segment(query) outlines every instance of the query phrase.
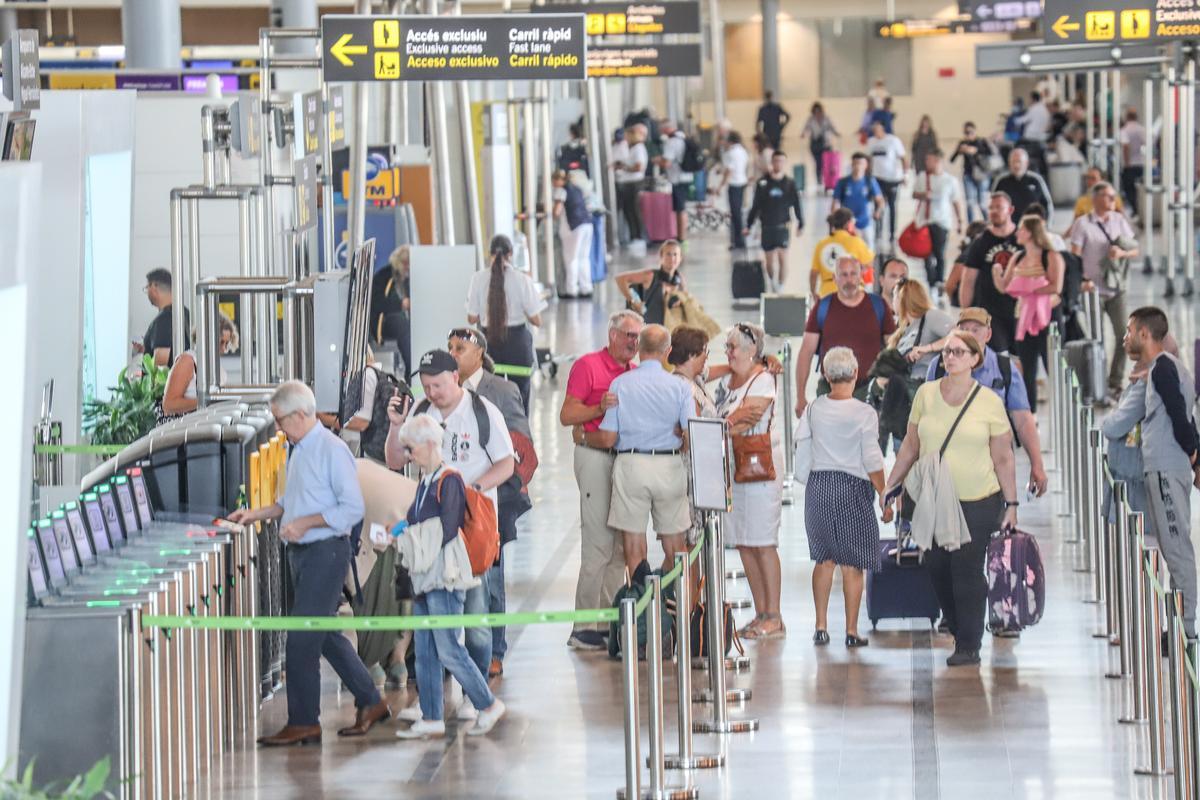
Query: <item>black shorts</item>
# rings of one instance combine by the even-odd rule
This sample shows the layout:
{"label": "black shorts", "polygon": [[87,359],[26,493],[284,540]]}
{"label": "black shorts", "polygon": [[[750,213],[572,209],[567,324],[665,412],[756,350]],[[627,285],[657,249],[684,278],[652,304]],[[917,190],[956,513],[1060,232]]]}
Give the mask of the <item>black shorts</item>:
{"label": "black shorts", "polygon": [[674,213],[681,213],[686,211],[686,205],[689,199],[690,183],[672,184],[672,205]]}
{"label": "black shorts", "polygon": [[764,252],[770,252],[777,249],[787,249],[790,245],[790,228],[787,224],[780,226],[763,226],[761,234],[761,245]]}

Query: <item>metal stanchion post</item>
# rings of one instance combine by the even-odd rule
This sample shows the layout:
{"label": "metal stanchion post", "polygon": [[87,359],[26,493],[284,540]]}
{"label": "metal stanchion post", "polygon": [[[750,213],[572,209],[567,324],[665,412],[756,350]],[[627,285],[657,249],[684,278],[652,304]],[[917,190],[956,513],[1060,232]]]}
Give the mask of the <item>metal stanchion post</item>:
{"label": "metal stanchion post", "polygon": [[[1049,420],[1050,430],[1046,444],[1052,445],[1058,434],[1059,419],[1057,417],[1057,409],[1060,392],[1058,380],[1058,367],[1057,354],[1061,348],[1061,339],[1057,324],[1053,322],[1050,327],[1048,346],[1048,367],[1047,386],[1049,398]],[[1047,469],[1057,472],[1061,470],[1061,466],[1055,458],[1054,466]]]}
{"label": "metal stanchion post", "polygon": [[[1054,444],[1054,461],[1059,474],[1059,479],[1056,483],[1053,492],[1060,495],[1065,493],[1068,479],[1069,469],[1065,444],[1066,438],[1066,408],[1068,392],[1065,356],[1061,351],[1056,351],[1053,356],[1054,374],[1053,380],[1054,388],[1052,413],[1054,420],[1052,431],[1052,440]],[[1070,513],[1064,508],[1057,516],[1066,516]]]}
{"label": "metal stanchion post", "polygon": [[1187,668],[1183,661],[1186,656],[1184,645],[1182,591],[1173,590],[1166,597],[1168,623],[1167,636],[1168,640],[1169,684],[1169,693],[1172,733],[1171,740],[1173,765],[1175,774],[1174,793],[1176,800],[1186,800],[1193,796],[1191,792],[1192,776],[1190,768],[1190,753],[1191,739],[1188,721],[1186,685],[1188,681]]}
{"label": "metal stanchion post", "polygon": [[1072,383],[1072,372],[1069,368],[1066,373],[1065,418],[1063,452],[1067,469],[1066,479],[1064,484],[1067,494],[1063,517],[1075,517],[1076,524],[1070,528],[1073,535],[1063,541],[1070,544],[1076,544],[1082,542],[1080,518],[1078,511],[1082,493],[1082,488],[1079,482],[1080,475],[1078,441],[1078,389]]}
{"label": "metal stanchion post", "polygon": [[[1090,459],[1087,444],[1087,431],[1090,426],[1087,407],[1080,402],[1076,406],[1074,417],[1076,421],[1076,437],[1072,445],[1075,450],[1075,461],[1077,472],[1075,479],[1077,490],[1074,498],[1076,505],[1075,513],[1080,545],[1079,558],[1080,566],[1074,571],[1083,573],[1091,571],[1093,542],[1090,510],[1091,502]],[[1078,386],[1073,386],[1073,395],[1081,401],[1081,393]],[[1095,602],[1095,598],[1088,598],[1085,602]]]}
{"label": "metal stanchion post", "polygon": [[690,659],[691,649],[690,619],[692,602],[691,584],[688,578],[687,555],[676,554],[675,562],[682,570],[676,593],[677,606],[676,617],[676,662],[678,706],[678,727],[679,749],[677,754],[665,756],[664,764],[667,769],[705,769],[723,766],[726,758],[723,754],[695,755],[692,745],[692,711],[691,706],[692,688]]}
{"label": "metal stanchion post", "polygon": [[1110,607],[1115,609],[1116,637],[1119,648],[1118,670],[1115,674],[1109,673],[1108,677],[1127,679],[1131,676],[1132,660],[1132,647],[1130,639],[1130,604],[1131,592],[1128,579],[1128,505],[1127,500],[1128,486],[1125,481],[1114,481],[1112,493],[1112,505],[1114,521],[1111,528],[1112,532],[1110,556],[1113,579]]}
{"label": "metal stanchion post", "polygon": [[1133,700],[1130,714],[1118,720],[1124,724],[1143,724],[1147,722],[1148,685],[1146,667],[1148,649],[1145,634],[1146,607],[1144,594],[1145,586],[1142,575],[1142,540],[1144,520],[1141,512],[1127,513],[1127,538],[1126,542],[1128,558],[1125,567],[1129,598],[1128,604],[1129,612],[1130,652]]}
{"label": "metal stanchion post", "polygon": [[1149,767],[1135,769],[1136,774],[1159,776],[1171,774],[1171,770],[1165,766],[1166,735],[1163,702],[1162,650],[1161,645],[1162,617],[1162,604],[1158,598],[1152,581],[1160,575],[1160,553],[1158,548],[1143,548],[1145,563],[1143,567],[1143,594],[1145,601],[1145,613],[1142,621],[1146,655],[1145,665],[1148,690],[1147,714],[1149,725]]}
{"label": "metal stanchion post", "polygon": [[[1186,687],[1188,726],[1191,746],[1188,755],[1188,767],[1190,774],[1190,786],[1193,798],[1200,793],[1200,688],[1189,674],[1188,683]],[[1196,640],[1188,639],[1185,643],[1184,657],[1195,667],[1197,663],[1198,649]]]}
{"label": "metal stanchion post", "polygon": [[724,604],[722,580],[713,577],[723,575],[723,545],[719,523],[715,514],[708,513],[706,520],[706,539],[703,551],[705,559],[705,573],[710,577],[706,582],[706,602],[710,612],[707,616],[709,686],[712,700],[712,719],[694,722],[693,729],[696,733],[737,733],[757,730],[759,724],[757,719],[729,720],[727,715],[723,612]]}
{"label": "metal stanchion post", "polygon": [[[1106,604],[1105,548],[1106,532],[1104,522],[1100,513],[1102,502],[1101,443],[1102,439],[1099,430],[1093,427],[1094,413],[1090,406],[1087,410],[1087,437],[1085,441],[1088,470],[1086,477],[1089,484],[1089,504],[1086,509],[1090,532],[1089,563],[1092,572],[1094,601],[1098,604]],[[1105,631],[1095,637],[1107,639],[1109,632]]]}
{"label": "metal stanchion post", "polygon": [[620,604],[620,632],[622,648],[624,749],[625,755],[625,788],[617,792],[618,797],[638,798],[641,794],[640,787],[641,771],[640,760],[640,728],[638,716],[639,696],[638,680],[637,627],[636,602],[631,598],[625,598]]}

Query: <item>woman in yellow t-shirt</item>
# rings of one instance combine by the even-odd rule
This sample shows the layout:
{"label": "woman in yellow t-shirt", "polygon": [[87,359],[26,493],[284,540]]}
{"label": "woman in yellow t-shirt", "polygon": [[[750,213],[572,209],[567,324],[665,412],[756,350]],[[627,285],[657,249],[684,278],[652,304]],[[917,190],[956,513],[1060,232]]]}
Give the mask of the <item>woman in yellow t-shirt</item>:
{"label": "woman in yellow t-shirt", "polygon": [[822,297],[835,293],[837,289],[835,278],[837,261],[849,255],[862,263],[864,270],[864,283],[870,285],[873,280],[869,273],[875,256],[868,245],[856,232],[853,212],[843,206],[831,213],[827,219],[832,233],[819,242],[814,251],[810,275],[810,294],[815,297]]}
{"label": "woman in yellow t-shirt", "polygon": [[925,556],[948,630],[955,636],[955,652],[946,660],[949,666],[978,664],[986,613],[987,586],[983,568],[992,532],[1017,526],[1017,494],[1011,429],[1001,397],[972,379],[972,371],[984,360],[983,346],[969,334],[957,329],[946,338],[942,358],[947,374],[942,379],[925,383],[916,393],[905,438],[886,486],[900,487],[912,466],[924,455],[938,452],[954,429],[942,459],[949,470],[970,534],[970,542],[951,552],[935,545]]}

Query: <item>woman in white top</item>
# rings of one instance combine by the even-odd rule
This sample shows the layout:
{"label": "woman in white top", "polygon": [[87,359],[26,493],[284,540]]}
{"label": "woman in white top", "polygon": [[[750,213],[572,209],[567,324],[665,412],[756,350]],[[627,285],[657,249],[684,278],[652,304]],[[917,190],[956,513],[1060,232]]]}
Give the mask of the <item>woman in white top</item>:
{"label": "woman in white top", "polygon": [[[809,448],[811,468],[805,491],[805,523],[811,557],[815,564],[812,583],[816,614],[815,646],[828,645],[828,607],[835,569],[841,566],[846,622],[845,645],[849,648],[863,647],[870,643],[856,631],[864,584],[864,571],[880,569],[880,534],[875,512],[876,497],[884,488],[884,458],[879,445],[878,420],[874,409],[852,396],[860,369],[852,349],[836,346],[825,355],[821,365],[831,393],[814,401],[801,418],[797,438],[797,449]],[[884,516],[885,523],[891,519],[890,507]]]}
{"label": "woman in white top", "polygon": [[710,194],[718,195],[726,186],[730,213],[731,249],[745,249],[745,242],[743,230],[743,212],[746,186],[748,185],[751,162],[750,156],[743,144],[741,135],[735,131],[730,131],[727,135],[724,149],[721,156],[722,172],[721,184],[710,190]]}
{"label": "woman in white top", "polygon": [[906,149],[901,140],[893,134],[888,133],[882,120],[876,119],[871,125],[872,136],[866,143],[867,151],[871,158],[871,172],[879,184],[884,195],[888,210],[890,242],[894,242],[896,237],[896,201],[899,188],[904,182],[907,170]]}
{"label": "woman in white top", "polygon": [[[181,416],[196,410],[198,405],[196,386],[196,357],[193,349],[189,349],[177,357],[169,373],[161,404],[160,421]],[[223,313],[219,313],[218,324],[220,332],[220,353],[224,354],[237,349],[239,339],[237,330],[232,321]],[[221,372],[221,383],[226,382],[226,374],[222,367]]]}
{"label": "woman in white top", "polygon": [[[497,364],[532,368],[536,364],[532,333],[528,325],[541,326],[540,312],[548,305],[538,294],[531,278],[526,274],[514,268],[511,263],[513,247],[507,236],[496,235],[490,245],[491,265],[490,270],[477,272],[472,279],[468,293],[467,318],[471,325],[483,325],[489,344],[490,354]],[[527,414],[530,406],[531,376],[511,376],[511,380],[519,387]]]}
{"label": "woman in white top", "polygon": [[761,639],[782,638],[787,633],[780,613],[781,569],[778,551],[784,465],[781,426],[788,423],[784,417],[775,425],[776,380],[767,368],[764,358],[765,334],[761,327],[739,322],[727,333],[725,349],[730,371],[718,384],[715,397],[718,412],[727,422],[730,436],[769,433],[772,441],[772,460],[776,478],[771,481],[746,483],[734,482],[732,488],[732,511],[724,514],[726,543],[737,547],[748,579],[756,612],[755,619],[739,632],[744,638]]}
{"label": "woman in white top", "polygon": [[916,221],[918,225],[927,225],[932,239],[932,252],[925,262],[927,282],[931,287],[943,283],[945,278],[945,250],[949,231],[952,226],[957,235],[962,233],[964,215],[962,207],[961,187],[959,181],[945,171],[943,153],[937,148],[927,154],[924,159],[925,173],[917,176],[914,186],[913,198],[919,201]]}

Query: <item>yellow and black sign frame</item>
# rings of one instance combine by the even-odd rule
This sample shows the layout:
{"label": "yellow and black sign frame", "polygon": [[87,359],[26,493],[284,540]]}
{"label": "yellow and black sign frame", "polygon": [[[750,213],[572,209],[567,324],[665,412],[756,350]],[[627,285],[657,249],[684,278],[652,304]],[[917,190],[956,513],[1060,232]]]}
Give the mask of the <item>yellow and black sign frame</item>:
{"label": "yellow and black sign frame", "polygon": [[326,82],[450,81],[463,80],[583,80],[586,76],[586,48],[585,16],[581,14],[506,14],[502,15],[467,15],[443,17],[405,16],[327,15],[321,18],[323,76]]}
{"label": "yellow and black sign frame", "polygon": [[1045,42],[1052,44],[1111,44],[1157,42],[1200,39],[1200,0],[1045,0],[1045,12],[1043,24]]}
{"label": "yellow and black sign frame", "polygon": [[608,36],[692,35],[702,33],[700,0],[670,0],[666,2],[631,2],[561,3],[533,7],[533,13],[585,13],[587,21],[587,33],[589,37]]}

